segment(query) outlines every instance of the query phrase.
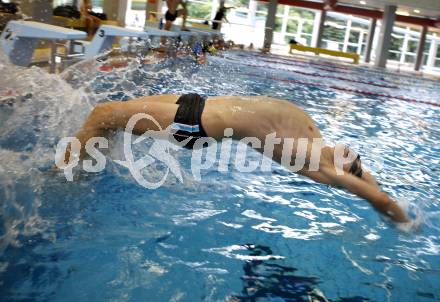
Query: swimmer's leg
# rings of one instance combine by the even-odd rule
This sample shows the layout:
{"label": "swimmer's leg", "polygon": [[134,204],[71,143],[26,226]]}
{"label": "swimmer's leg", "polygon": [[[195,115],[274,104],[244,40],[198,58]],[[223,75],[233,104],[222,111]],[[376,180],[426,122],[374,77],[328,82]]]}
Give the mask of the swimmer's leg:
{"label": "swimmer's leg", "polygon": [[185,7],[177,11],[177,17],[182,17],[182,23],[181,30],[187,30],[186,25],[186,21],[188,13],[187,8]]}
{"label": "swimmer's leg", "polygon": [[[166,20],[166,22],[164,26],[164,30],[170,31],[169,30],[171,29],[173,22],[168,20]],[[167,39],[162,39],[165,40]]]}

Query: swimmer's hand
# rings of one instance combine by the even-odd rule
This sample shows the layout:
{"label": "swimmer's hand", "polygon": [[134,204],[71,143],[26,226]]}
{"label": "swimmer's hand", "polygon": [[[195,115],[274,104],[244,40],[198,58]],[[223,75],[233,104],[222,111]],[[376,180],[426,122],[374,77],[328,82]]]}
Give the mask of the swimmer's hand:
{"label": "swimmer's hand", "polygon": [[381,196],[379,198],[375,203],[371,202],[374,208],[385,215],[391,219],[395,222],[400,223],[410,223],[411,221],[407,216],[403,209],[400,207],[398,203],[390,198],[389,197],[386,193],[382,192],[380,192]]}
{"label": "swimmer's hand", "polygon": [[347,173],[340,175],[337,174],[334,168],[326,167],[320,167],[319,173],[318,171],[316,175],[306,175],[317,181],[335,186],[343,187],[352,193],[368,201],[373,207],[377,211],[389,218],[393,221],[399,223],[407,223],[411,221],[407,216],[404,210],[400,207],[398,203],[393,200],[384,192],[377,187],[359,178]]}
{"label": "swimmer's hand", "polygon": [[58,172],[65,169],[68,165],[68,161],[64,160],[66,159],[60,159],[62,160],[55,161],[55,162],[52,168],[52,171],[57,172]]}
{"label": "swimmer's hand", "polygon": [[[60,154],[55,154],[55,162],[52,168],[52,170],[57,172],[61,170],[70,170],[77,165],[80,159],[81,159],[81,155],[74,152],[73,153],[71,149],[72,147],[70,143],[69,143],[66,148],[66,149],[61,151]],[[57,152],[59,151],[61,150],[57,150]]]}
{"label": "swimmer's hand", "polygon": [[401,231],[409,233],[410,232],[416,232],[420,230],[420,222],[418,222],[414,220],[409,220],[408,222],[396,223],[396,227]]}

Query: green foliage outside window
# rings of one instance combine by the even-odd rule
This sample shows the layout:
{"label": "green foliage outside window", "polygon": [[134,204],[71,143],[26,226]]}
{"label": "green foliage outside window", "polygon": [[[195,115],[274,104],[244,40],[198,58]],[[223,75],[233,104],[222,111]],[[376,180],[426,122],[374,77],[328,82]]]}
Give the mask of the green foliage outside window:
{"label": "green foliage outside window", "polygon": [[294,34],[298,33],[297,32],[298,24],[296,20],[288,20],[287,25],[287,27],[286,32]]}
{"label": "green foliage outside window", "polygon": [[407,52],[416,52],[418,47],[418,41],[410,40],[408,41]]}
{"label": "green foliage outside window", "polygon": [[277,10],[276,14],[279,15],[283,15],[284,13],[285,5],[279,5],[277,6]]}
{"label": "green foliage outside window", "polygon": [[357,31],[350,30],[349,41],[351,43],[358,43],[360,35],[360,33],[361,32]]}
{"label": "green foliage outside window", "polygon": [[399,61],[400,59],[400,53],[390,52],[388,58],[391,60]]}
{"label": "green foliage outside window", "polygon": [[[74,5],[74,4],[73,0],[68,1],[66,0],[54,0],[52,3],[54,8],[58,6],[65,5]],[[12,2],[10,1],[2,1],[6,3]]]}
{"label": "green foliage outside window", "polygon": [[294,17],[300,17],[304,19],[308,19],[313,20],[315,15],[313,12],[305,9],[302,9],[294,7],[290,7],[289,10],[289,16]]}
{"label": "green foliage outside window", "polygon": [[356,46],[352,46],[348,45],[347,48],[347,52],[350,53],[357,53],[358,47]]}
{"label": "green foliage outside window", "polygon": [[424,51],[425,53],[429,53],[429,50],[432,42],[429,40],[427,38],[424,46]]}
{"label": "green foliage outside window", "polygon": [[104,0],[93,0],[91,1],[92,3],[92,7],[95,8],[103,8],[104,2]]}
{"label": "green foliage outside window", "polygon": [[302,32],[304,33],[311,34],[313,33],[313,23],[306,22],[308,23],[304,23],[303,26]]}
{"label": "green foliage outside window", "polygon": [[328,25],[328,24],[332,24],[338,27],[346,27],[346,21],[327,15],[325,24]]}
{"label": "green foliage outside window", "polygon": [[146,6],[147,0],[132,0],[131,6],[131,10],[145,10],[146,8]]}
{"label": "green foliage outside window", "polygon": [[282,26],[283,18],[278,17],[277,16],[275,20],[275,24],[274,31],[277,32],[281,32],[282,28]]}
{"label": "green foliage outside window", "polygon": [[346,21],[335,18],[331,16],[327,16],[326,21],[324,25],[323,36],[323,40],[327,40],[339,42],[344,41],[346,26]]}
{"label": "green foliage outside window", "polygon": [[311,46],[311,44],[312,36],[308,35],[306,35],[302,34],[301,37],[301,38],[306,40],[306,43],[304,44]]}
{"label": "green foliage outside window", "polygon": [[266,3],[262,3],[258,2],[257,5],[256,10],[260,12],[265,12],[267,15],[268,8],[268,4]]}
{"label": "green foliage outside window", "polygon": [[339,42],[344,41],[345,33],[345,28],[337,28],[330,25],[326,25],[323,32],[323,39],[326,40],[336,41]]}
{"label": "green foliage outside window", "polygon": [[211,13],[211,3],[212,2],[200,4],[202,3],[187,2],[188,15],[191,17],[199,18],[204,19],[210,19]]}
{"label": "green foliage outside window", "polygon": [[249,0],[230,0],[229,2],[228,0],[225,6],[232,6],[236,8],[248,8],[249,6]]}
{"label": "green foliage outside window", "polygon": [[415,63],[415,58],[417,57],[414,55],[405,55],[405,63]]}
{"label": "green foliage outside window", "polygon": [[399,36],[396,36],[392,35],[390,45],[390,50],[399,51],[400,53],[403,43],[403,37]]}

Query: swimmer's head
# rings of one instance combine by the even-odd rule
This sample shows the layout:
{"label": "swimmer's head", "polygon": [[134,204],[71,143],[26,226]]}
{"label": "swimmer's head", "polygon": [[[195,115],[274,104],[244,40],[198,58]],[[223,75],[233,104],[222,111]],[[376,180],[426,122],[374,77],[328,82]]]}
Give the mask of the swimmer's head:
{"label": "swimmer's head", "polygon": [[344,157],[346,158],[350,158],[350,159],[354,158],[355,159],[350,162],[352,163],[345,164],[343,167],[344,171],[349,173],[357,177],[362,178],[363,171],[362,169],[362,165],[360,157],[360,155],[346,146],[344,149]]}
{"label": "swimmer's head", "polygon": [[338,144],[333,148],[329,147],[328,150],[332,152],[333,158],[333,163],[337,171],[343,171],[343,173],[348,173],[353,175],[364,181],[370,185],[378,188],[378,183],[374,176],[365,169],[362,164],[360,157],[360,155],[345,145]]}
{"label": "swimmer's head", "polygon": [[334,164],[336,168],[341,169],[346,173],[349,173],[360,178],[362,178],[363,173],[361,160],[360,155],[345,145],[338,144],[333,148],[334,154],[334,159],[333,157]]}

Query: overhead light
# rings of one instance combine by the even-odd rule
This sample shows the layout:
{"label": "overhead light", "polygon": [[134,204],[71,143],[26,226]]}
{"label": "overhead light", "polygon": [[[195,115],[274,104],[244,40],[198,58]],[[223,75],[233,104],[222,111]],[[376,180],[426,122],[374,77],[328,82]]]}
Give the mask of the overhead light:
{"label": "overhead light", "polygon": [[420,10],[416,9],[414,9],[415,14],[416,13],[420,13]]}
{"label": "overhead light", "polygon": [[409,13],[406,11],[397,11],[396,14],[405,16],[409,16]]}
{"label": "overhead light", "polygon": [[360,4],[365,5],[367,4],[366,1],[361,0],[360,3]]}

